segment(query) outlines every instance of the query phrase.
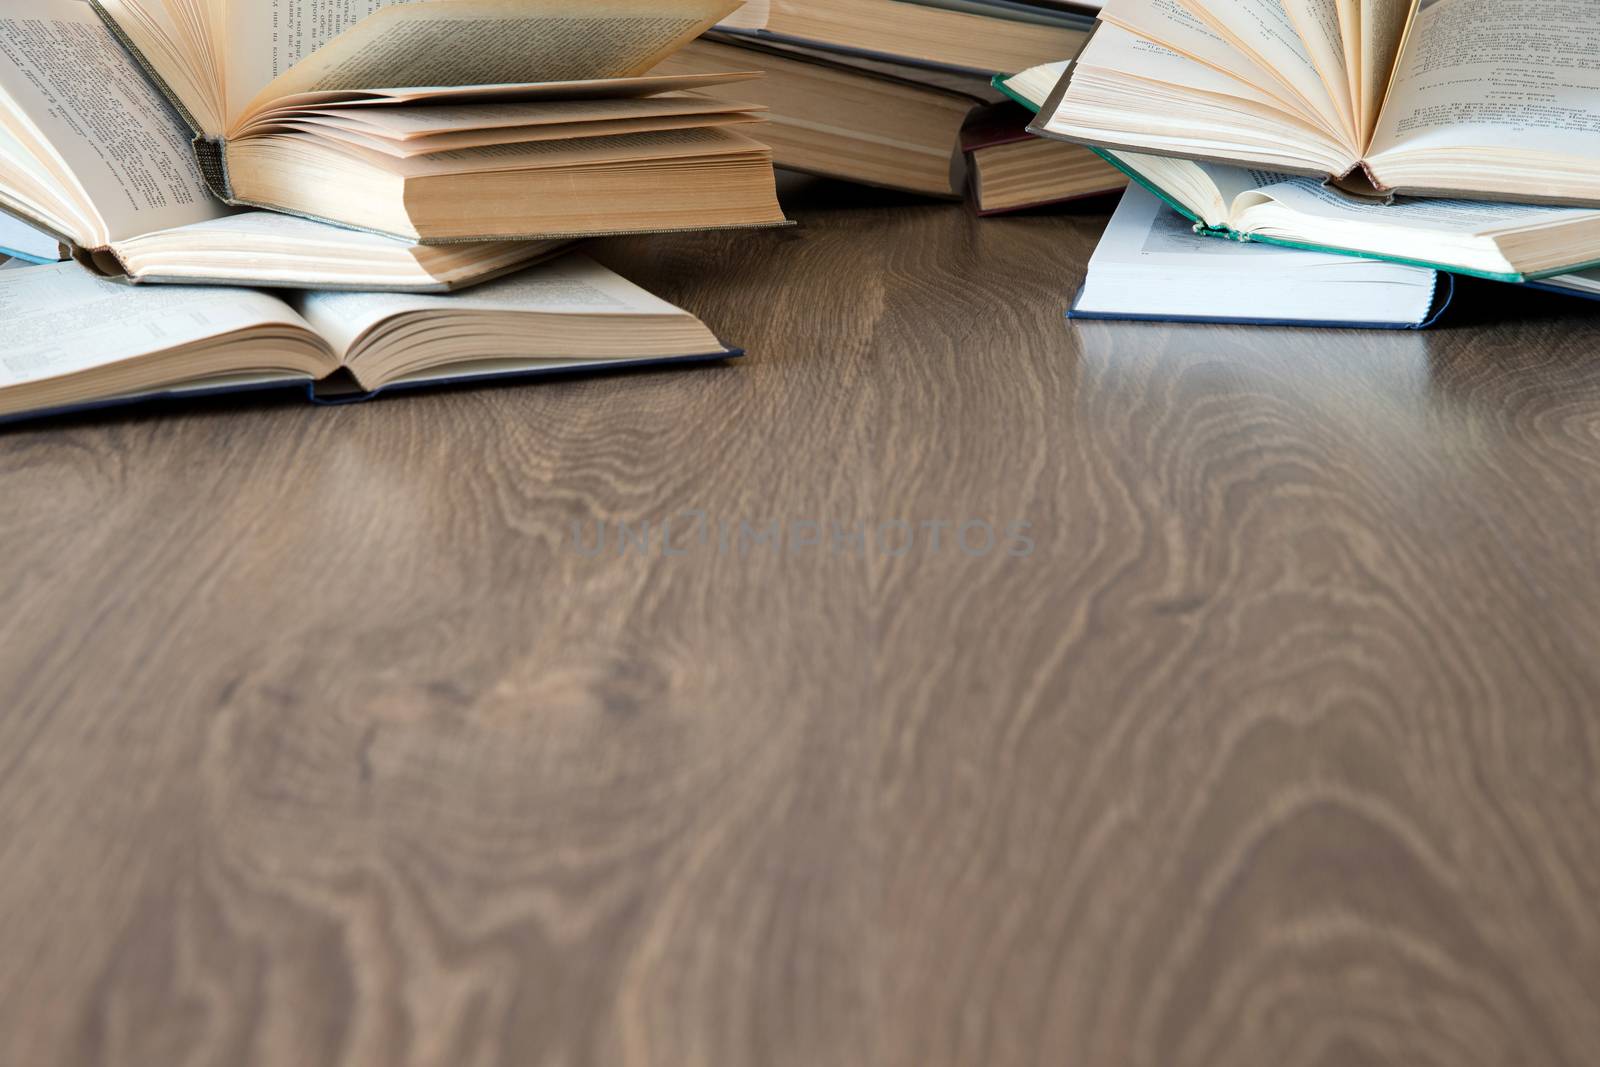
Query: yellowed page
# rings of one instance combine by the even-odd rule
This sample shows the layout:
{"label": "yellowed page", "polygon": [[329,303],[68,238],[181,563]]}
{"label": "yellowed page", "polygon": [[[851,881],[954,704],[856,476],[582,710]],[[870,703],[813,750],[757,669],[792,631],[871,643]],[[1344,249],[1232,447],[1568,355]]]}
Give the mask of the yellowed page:
{"label": "yellowed page", "polygon": [[[703,128],[699,129],[497,145],[401,159],[383,157],[388,171],[407,177],[444,176],[501,171],[569,169],[577,171],[589,166],[639,165],[643,168],[652,164],[769,154],[771,150],[759,142],[727,128]],[[365,150],[346,149],[357,155]]]}
{"label": "yellowed page", "polygon": [[139,50],[146,60],[205,132],[220,136],[225,124],[220,72],[220,55],[208,60],[172,16],[166,0],[101,0],[102,7]]}
{"label": "yellowed page", "polygon": [[1359,75],[1360,120],[1364,145],[1369,144],[1377,126],[1385,95],[1399,59],[1400,48],[1408,24],[1417,8],[1417,0],[1361,0],[1359,55],[1361,60]]}
{"label": "yellowed page", "polygon": [[1353,103],[1355,113],[1358,117],[1365,114],[1362,95],[1361,62],[1361,18],[1362,0],[1336,0],[1340,35],[1344,50],[1345,67],[1350,98]]}
{"label": "yellowed page", "polygon": [[94,249],[112,240],[216,217],[223,210],[206,189],[194,162],[188,132],[89,6],[77,0],[0,0],[0,89],[19,110],[92,205],[101,223],[100,232],[73,234],[74,239]]}
{"label": "yellowed page", "polygon": [[[1114,0],[1101,14],[1101,20],[1203,64],[1279,102],[1283,108],[1332,131],[1335,127],[1288,86],[1282,77],[1270,71],[1220,34],[1198,15],[1177,0]],[[1145,73],[1142,67],[1133,69]]]}
{"label": "yellowed page", "polygon": [[[575,5],[569,0],[437,0],[393,6],[385,0],[234,0],[230,10],[229,111],[236,121],[284,97],[307,92],[398,87],[530,83],[641,75],[736,7],[739,0],[595,0]],[[298,16],[299,35],[287,40],[272,31],[273,23],[291,14]]]}
{"label": "yellowed page", "polygon": [[[458,293],[446,295],[333,292],[306,292],[291,297],[303,317],[338,351],[347,355],[360,348],[369,335],[399,315],[432,313],[444,316],[475,314],[486,316],[506,315],[645,318],[693,321],[690,315],[582,255],[570,254],[550,263]],[[678,354],[701,354],[721,347],[705,332],[705,347]]]}
{"label": "yellowed page", "polygon": [[312,121],[330,120],[354,124],[379,136],[397,140],[424,139],[441,135],[508,128],[611,122],[620,120],[709,115],[768,110],[761,105],[741,104],[699,95],[679,94],[656,97],[498,104],[405,106],[374,108],[329,108],[305,114]]}
{"label": "yellowed page", "polygon": [[1330,98],[1338,109],[1351,144],[1360,145],[1363,131],[1358,127],[1343,43],[1336,0],[1282,0],[1283,6],[1306,52],[1316,69]]}
{"label": "yellowed page", "polygon": [[[1296,95],[1335,129],[1348,128],[1343,112],[1329,92],[1317,67],[1280,0],[1183,0],[1184,4],[1259,66],[1274,74]],[[1348,146],[1354,153],[1359,149],[1352,140]]]}

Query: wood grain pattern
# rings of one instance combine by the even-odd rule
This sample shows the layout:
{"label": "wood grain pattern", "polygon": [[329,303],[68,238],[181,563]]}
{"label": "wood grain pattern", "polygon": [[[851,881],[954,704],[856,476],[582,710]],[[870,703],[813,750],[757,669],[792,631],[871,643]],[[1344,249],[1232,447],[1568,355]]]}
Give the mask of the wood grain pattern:
{"label": "wood grain pattern", "polygon": [[[1104,206],[980,223],[960,209],[813,185],[793,192],[800,231],[610,242],[600,257],[753,351],[745,365],[408,397],[350,409],[203,405],[58,423],[0,434],[0,1064],[128,1067],[900,1065],[1580,1067],[1600,1049],[1600,576],[1600,321],[1585,303],[1477,285],[1450,327],[1424,335],[1065,323],[1059,316],[1104,220]],[[689,508],[730,524],[817,523],[823,549],[686,544],[682,555],[578,551],[572,530],[668,520]],[[1028,522],[1031,556],[931,547],[924,525]],[[833,550],[833,527],[871,532],[897,519],[920,533],[912,552]]]}

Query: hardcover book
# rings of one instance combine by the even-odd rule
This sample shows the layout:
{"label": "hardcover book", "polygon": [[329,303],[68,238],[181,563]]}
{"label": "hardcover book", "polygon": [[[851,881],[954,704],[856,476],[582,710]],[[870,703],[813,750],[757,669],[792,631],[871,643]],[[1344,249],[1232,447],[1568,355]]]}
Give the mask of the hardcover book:
{"label": "hardcover book", "polygon": [[772,146],[774,164],[793,170],[929,196],[958,198],[964,195],[966,179],[959,143],[967,118],[991,96],[986,80],[969,76],[938,75],[936,84],[926,79],[927,71],[802,47],[719,34],[696,41],[664,61],[656,70],[682,76],[758,70],[764,75],[759,81],[706,90],[713,95],[738,95],[770,108],[761,136]]}
{"label": "hardcover book", "polygon": [[[1586,208],[1398,196],[1386,199],[1353,195],[1313,178],[1174,157],[1097,149],[1101,155],[1191,221],[1198,232],[1215,237],[1375,258],[1514,283],[1564,276],[1600,265],[1600,211]],[[1070,63],[1039,67],[998,82],[1007,93],[1047,114],[1050,102],[1039,98],[1044,86],[1069,76]]]}
{"label": "hardcover book", "polygon": [[1600,20],[1592,3],[1561,0],[1109,0],[1095,32],[1043,114],[1042,133],[1106,149],[1230,164],[1324,179],[1361,193],[1600,206]]}
{"label": "hardcover book", "polygon": [[1024,3],[1017,0],[764,0],[748,4],[720,25],[725,30],[983,75],[1014,71],[1061,56],[1076,54],[1092,24],[1093,5],[1062,3]]}
{"label": "hardcover book", "polygon": [[[719,79],[651,78],[645,72],[735,7],[736,0],[445,0],[329,4],[322,0],[89,0],[138,66],[184,121],[199,170],[215,197],[228,205],[264,207],[423,243],[548,238],[782,224],[767,148],[732,127],[760,120],[754,109],[707,103],[682,92]],[[39,67],[63,57],[69,72],[87,45],[54,25],[70,20],[78,0],[0,0],[23,58]]]}
{"label": "hardcover book", "polygon": [[708,362],[737,356],[692,315],[657,298],[582,255],[572,255],[462,293],[448,295],[312,292],[273,295],[263,291],[176,286],[132,287],[97,277],[69,263],[0,270],[0,314],[8,328],[7,348],[0,358],[0,422],[173,396],[293,389],[323,402],[347,402],[390,390],[661,363]]}
{"label": "hardcover book", "polygon": [[1085,282],[1069,313],[1071,318],[1354,328],[1417,329],[1434,323],[1447,306],[1454,288],[1450,276],[1422,268],[1347,256],[1215,241],[1194,232],[1188,221],[1137,184],[1128,188],[1089,264]]}
{"label": "hardcover book", "polygon": [[1026,210],[1111,193],[1126,187],[1127,177],[1092,151],[1027,133],[1032,113],[1010,101],[978,109],[969,117],[962,134],[962,146],[967,156],[972,200],[979,214],[987,216]]}

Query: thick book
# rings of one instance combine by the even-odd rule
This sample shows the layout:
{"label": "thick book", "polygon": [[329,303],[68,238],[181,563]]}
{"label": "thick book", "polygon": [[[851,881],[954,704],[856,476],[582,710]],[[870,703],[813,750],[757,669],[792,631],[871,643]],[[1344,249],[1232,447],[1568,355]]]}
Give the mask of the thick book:
{"label": "thick book", "polygon": [[1105,152],[1104,157],[1190,220],[1198,232],[1215,238],[1374,258],[1512,283],[1536,281],[1600,266],[1600,210],[1481,201],[1399,197],[1387,202],[1352,195],[1312,178],[1137,153]]}
{"label": "thick book", "polygon": [[550,255],[566,242],[479,242],[426,246],[262,211],[234,212],[211,197],[191,150],[187,128],[86,4],[73,0],[29,0],[28,18],[14,16],[16,0],[0,0],[0,203],[0,247],[35,261],[75,258],[96,271],[137,282],[446,291],[504,274]]}
{"label": "thick book", "polygon": [[394,390],[665,363],[718,361],[742,354],[724,345],[696,317],[653,296],[588,258],[575,254],[461,293],[447,295],[317,292],[274,294],[257,290],[175,286],[133,287],[95,276],[69,263],[0,270],[0,319],[7,324],[7,346],[0,358],[0,422],[177,396],[253,391],[296,390],[321,402],[343,403]]}
{"label": "thick book", "polygon": [[1093,4],[1025,3],[1014,0],[764,0],[749,4],[719,25],[722,30],[773,40],[800,43],[901,62],[989,76],[1018,70],[1077,52],[1092,25]]}
{"label": "thick book", "polygon": [[[266,208],[422,243],[543,239],[784,224],[767,147],[736,129],[760,121],[756,109],[707,102],[687,92],[708,82],[647,76],[649,69],[735,7],[737,0],[426,0],[403,4],[163,0],[89,0],[135,65],[155,85],[183,121],[198,171],[215,197],[228,205]],[[69,26],[80,0],[0,0],[0,17],[22,62],[41,68],[108,64]],[[70,95],[93,95],[90,82]]]}
{"label": "thick book", "polygon": [[1430,270],[1376,260],[1279,248],[1214,241],[1195,233],[1190,223],[1141,186],[1129,187],[1089,263],[1084,283],[1069,313],[1070,318],[1146,321],[1419,330],[1435,322],[1449,303],[1453,288],[1452,277]]}
{"label": "thick book", "polygon": [[1027,130],[1033,113],[1009,101],[976,110],[968,119],[962,133],[962,147],[967,157],[971,199],[979,215],[989,216],[1039,208],[1114,192],[1127,186],[1127,177],[1089,149],[1032,136]]}
{"label": "thick book", "polygon": [[1039,129],[1047,135],[1111,150],[1170,156],[1315,177],[1370,194],[1600,206],[1600,23],[1593,0],[1527,0],[1499,3],[1482,0],[1109,0],[1093,35],[1046,109]]}
{"label": "thick book", "polygon": [[[1517,284],[1568,277],[1600,265],[1600,212],[1579,208],[1530,206],[1506,203],[1396,197],[1382,202],[1351,195],[1303,177],[1170,157],[1096,149],[1102,156],[1191,222],[1197,232],[1211,237],[1372,258]],[[997,87],[1025,106],[1043,111],[1072,64],[1065,60],[996,80]]]}
{"label": "thick book", "polygon": [[954,199],[965,195],[966,177],[959,139],[970,115],[992,97],[986,78],[942,74],[933,82],[911,67],[717,33],[692,43],[663,62],[657,71],[685,76],[758,69],[764,75],[759,81],[706,90],[712,94],[737,94],[770,109],[761,134],[773,150],[773,163],[786,169],[924,195]]}

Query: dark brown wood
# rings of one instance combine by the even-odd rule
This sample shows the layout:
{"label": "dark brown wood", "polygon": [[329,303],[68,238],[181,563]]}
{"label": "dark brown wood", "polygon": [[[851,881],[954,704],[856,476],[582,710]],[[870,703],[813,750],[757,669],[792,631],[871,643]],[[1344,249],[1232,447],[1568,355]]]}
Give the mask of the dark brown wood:
{"label": "dark brown wood", "polygon": [[[33,426],[0,437],[0,1064],[151,1067],[483,1065],[1241,1067],[1581,1067],[1600,1050],[1600,319],[1591,305],[1488,285],[1471,287],[1453,324],[1426,335],[1065,323],[1061,315],[1105,218],[1105,205],[979,223],[962,209],[817,184],[794,192],[795,232],[614,241],[600,257],[752,350],[744,365],[413,396],[347,409],[201,404]],[[586,555],[598,524],[659,524],[689,508],[734,531],[729,551],[682,536],[666,552]],[[912,522],[918,543],[900,556],[853,538]],[[961,524],[989,523],[1006,545],[971,555],[954,542]],[[749,543],[772,520],[821,548]],[[1032,553],[1004,537],[1024,522]]]}

